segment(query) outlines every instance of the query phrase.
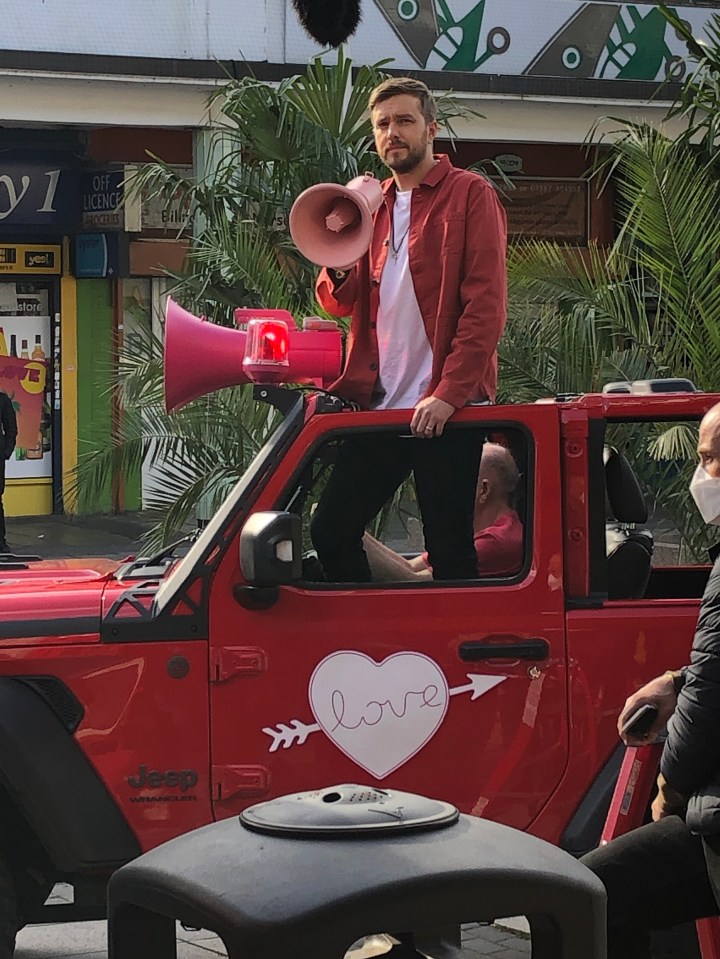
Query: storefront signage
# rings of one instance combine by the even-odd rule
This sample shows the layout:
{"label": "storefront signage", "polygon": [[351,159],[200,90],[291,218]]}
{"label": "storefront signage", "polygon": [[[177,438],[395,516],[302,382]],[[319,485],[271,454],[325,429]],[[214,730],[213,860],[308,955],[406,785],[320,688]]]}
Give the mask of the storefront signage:
{"label": "storefront signage", "polygon": [[78,234],[74,239],[74,258],[73,273],[78,278],[92,278],[115,277],[127,275],[128,251],[127,237],[119,233],[92,233],[88,234]]}
{"label": "storefront signage", "polygon": [[494,156],[494,162],[498,169],[507,174],[514,174],[521,173],[523,169],[523,161],[521,157],[515,154],[502,154]]}
{"label": "storefront signage", "polygon": [[72,226],[77,220],[77,191],[78,183],[76,170],[67,165],[67,158],[52,158],[47,161],[39,162],[35,159],[0,153],[0,230],[19,226]]}
{"label": "storefront signage", "polygon": [[[157,230],[179,232],[187,225],[189,208],[187,202],[183,202],[180,197],[174,197],[169,200],[156,196],[145,196],[142,200],[142,230]],[[181,177],[190,178],[193,173],[193,166],[175,166],[171,169]]]}
{"label": "storefront signage", "polygon": [[37,283],[25,283],[2,280],[0,284],[0,316],[49,316],[49,300],[48,289]]}
{"label": "storefront signage", "polygon": [[84,175],[82,194],[82,226],[86,228],[93,227],[107,229],[124,229],[124,219],[124,172],[120,170],[109,171],[105,170],[92,172]]}
{"label": "storefront signage", "polygon": [[516,239],[540,238],[586,246],[588,239],[588,181],[582,180],[541,178],[514,179],[514,190],[500,184],[500,198],[507,211],[509,236]]}
{"label": "storefront signage", "polygon": [[57,275],[61,273],[61,246],[52,244],[0,244],[0,274],[16,274]]}

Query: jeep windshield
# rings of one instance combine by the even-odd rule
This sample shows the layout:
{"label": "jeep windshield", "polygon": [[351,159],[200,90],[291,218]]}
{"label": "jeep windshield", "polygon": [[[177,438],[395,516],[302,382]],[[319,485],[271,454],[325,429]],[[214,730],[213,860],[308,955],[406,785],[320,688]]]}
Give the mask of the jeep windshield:
{"label": "jeep windshield", "polygon": [[176,563],[168,567],[169,572],[164,576],[156,597],[156,609],[159,613],[184,585],[198,566],[205,563],[213,552],[224,540],[224,535],[229,526],[248,515],[265,478],[284,455],[288,447],[302,429],[305,411],[305,401],[301,395],[261,449],[249,467],[185,555]]}

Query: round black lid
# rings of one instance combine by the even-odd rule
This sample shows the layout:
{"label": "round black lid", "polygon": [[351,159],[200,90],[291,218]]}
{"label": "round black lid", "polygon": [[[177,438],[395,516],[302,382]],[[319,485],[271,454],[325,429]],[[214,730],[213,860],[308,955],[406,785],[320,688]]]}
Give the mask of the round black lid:
{"label": "round black lid", "polygon": [[410,793],[352,784],[343,784],[322,789],[284,796],[252,806],[240,814],[240,821],[245,827],[258,832],[291,835],[375,835],[387,832],[424,830],[449,827],[458,821],[459,811],[451,804]]}

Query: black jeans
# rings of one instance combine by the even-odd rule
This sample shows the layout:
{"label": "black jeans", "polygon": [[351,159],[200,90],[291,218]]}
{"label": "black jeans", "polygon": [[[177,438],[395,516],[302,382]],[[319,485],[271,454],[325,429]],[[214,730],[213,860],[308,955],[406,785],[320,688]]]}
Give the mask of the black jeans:
{"label": "black jeans", "polygon": [[720,913],[710,882],[702,839],[690,832],[681,817],[671,816],[659,821],[640,827],[584,856],[581,861],[599,876],[606,888],[608,899],[608,959],[650,959],[650,930],[662,929]]}
{"label": "black jeans", "polygon": [[348,436],[338,451],[338,458],[311,522],[311,537],[327,579],[332,582],[371,582],[371,573],[361,540],[367,525],[374,518],[412,471],[414,475],[429,562],[435,579],[444,580],[477,578],[477,563],[473,539],[474,504],[483,437],[474,429],[454,429],[430,440],[388,433]]}

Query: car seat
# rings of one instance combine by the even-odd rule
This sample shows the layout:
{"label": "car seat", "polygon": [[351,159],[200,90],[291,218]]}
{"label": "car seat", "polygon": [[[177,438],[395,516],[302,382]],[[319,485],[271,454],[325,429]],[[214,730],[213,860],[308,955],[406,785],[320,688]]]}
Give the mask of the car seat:
{"label": "car seat", "polygon": [[606,498],[609,514],[606,518],[607,587],[609,599],[641,599],[647,587],[652,567],[653,541],[652,533],[645,526],[648,516],[648,509],[638,481],[625,456],[613,447],[604,447],[604,463]]}

